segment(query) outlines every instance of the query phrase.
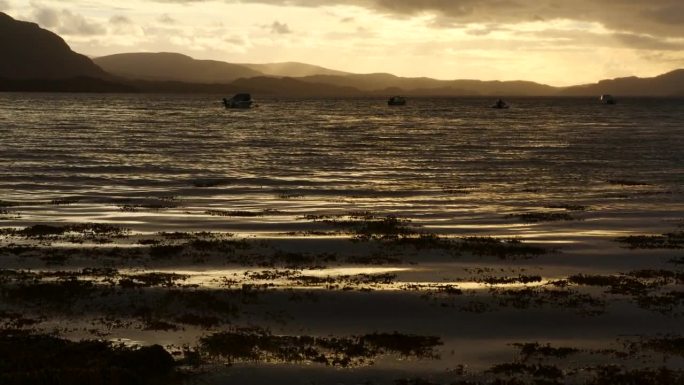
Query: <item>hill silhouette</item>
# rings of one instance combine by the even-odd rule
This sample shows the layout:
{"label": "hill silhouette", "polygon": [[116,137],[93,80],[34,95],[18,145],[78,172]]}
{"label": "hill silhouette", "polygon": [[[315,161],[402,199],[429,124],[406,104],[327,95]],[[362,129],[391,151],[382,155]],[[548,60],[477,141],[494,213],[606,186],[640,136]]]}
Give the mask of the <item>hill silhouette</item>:
{"label": "hill silhouette", "polygon": [[281,63],[251,64],[239,64],[260,72],[264,75],[282,77],[302,77],[320,75],[328,75],[341,76],[350,75],[351,73],[330,69],[319,66],[304,63],[294,62],[285,62]]}
{"label": "hill silhouette", "polygon": [[68,92],[91,93],[134,93],[139,92],[139,88],[133,85],[129,85],[118,82],[97,78],[82,76],[77,77],[45,79],[4,79],[0,78],[0,92]]}
{"label": "hill silhouette", "polygon": [[0,12],[0,52],[2,56],[0,60],[0,78],[11,80],[22,79],[62,79],[83,76],[95,78],[106,78],[107,74],[87,57],[73,52],[62,38],[51,32],[41,28],[37,24],[15,20],[7,14]]}
{"label": "hill silhouette", "polygon": [[199,60],[177,53],[134,53],[111,55],[92,60],[71,50],[64,40],[57,35],[41,28],[36,24],[16,20],[0,12],[0,91],[143,92],[224,93],[250,92],[257,95],[269,95],[281,97],[339,97],[401,94],[411,96],[593,96],[609,93],[618,96],[651,96],[655,97],[684,96],[684,70],[677,70],[651,78],[628,77],[601,81],[597,83],[562,88],[526,81],[439,80],[425,77],[401,77],[386,73],[364,74],[353,74],[303,63],[235,64],[211,60]]}
{"label": "hill silhouette", "polygon": [[94,59],[95,63],[111,74],[133,79],[188,82],[193,83],[228,83],[236,79],[262,76],[262,73],[241,65],[211,60],[197,60],[183,54],[162,52],[160,53],[128,53],[105,56]]}
{"label": "hill silhouette", "polygon": [[284,78],[256,77],[258,78],[240,79],[232,83],[231,86],[249,93],[265,95],[271,95],[297,97],[330,97],[361,96],[365,94],[354,87],[339,86],[320,83],[315,83],[307,82],[294,78]]}
{"label": "hill silhouette", "polygon": [[374,92],[388,90],[392,90],[396,93],[403,93],[409,95],[451,95],[455,96],[472,95],[487,95],[549,96],[556,94],[560,89],[551,86],[525,81],[490,81],[468,80],[440,80],[423,77],[413,78],[406,78],[384,73],[375,74],[353,74],[342,77],[321,75],[305,77],[303,81],[328,84],[340,86],[344,85],[354,87],[367,92]]}
{"label": "hill silhouette", "polygon": [[649,96],[653,97],[684,96],[684,69],[680,69],[664,74],[650,78],[627,77],[608,80],[603,80],[598,83],[569,87],[560,91],[559,94],[569,96],[577,96],[610,94],[622,96]]}

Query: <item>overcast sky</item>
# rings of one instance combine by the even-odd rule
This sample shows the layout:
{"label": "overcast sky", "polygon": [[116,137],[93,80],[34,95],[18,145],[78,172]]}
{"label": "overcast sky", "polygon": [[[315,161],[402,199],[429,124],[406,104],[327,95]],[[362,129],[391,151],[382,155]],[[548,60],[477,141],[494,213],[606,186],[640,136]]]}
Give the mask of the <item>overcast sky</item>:
{"label": "overcast sky", "polygon": [[128,52],[180,52],[196,58],[255,63],[297,61],[353,72],[389,72],[402,76],[427,76],[443,79],[532,80],[554,85],[569,85],[622,76],[653,76],[684,66],[684,0],[297,0],[161,0],[155,1],[107,0],[0,0],[0,9],[16,18],[35,22],[61,35],[75,51],[91,56]]}

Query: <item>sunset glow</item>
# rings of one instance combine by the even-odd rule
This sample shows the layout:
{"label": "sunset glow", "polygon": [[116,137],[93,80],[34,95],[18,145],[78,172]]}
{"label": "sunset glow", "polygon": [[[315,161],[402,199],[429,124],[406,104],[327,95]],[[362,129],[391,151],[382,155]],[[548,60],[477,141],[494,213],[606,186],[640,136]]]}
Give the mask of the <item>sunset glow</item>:
{"label": "sunset glow", "polygon": [[389,72],[401,76],[426,76],[442,79],[531,80],[558,86],[594,82],[600,79],[627,76],[653,76],[684,66],[684,27],[684,2],[668,0],[651,1],[647,3],[624,0],[604,1],[573,1],[571,9],[551,0],[533,1],[410,1],[359,0],[355,1],[200,1],[196,0],[142,1],[123,0],[114,2],[100,0],[36,1],[0,0],[0,9],[18,19],[33,21],[63,37],[74,50],[93,57],[126,52],[180,52],[199,59],[213,59],[236,63],[303,62],[355,73]]}

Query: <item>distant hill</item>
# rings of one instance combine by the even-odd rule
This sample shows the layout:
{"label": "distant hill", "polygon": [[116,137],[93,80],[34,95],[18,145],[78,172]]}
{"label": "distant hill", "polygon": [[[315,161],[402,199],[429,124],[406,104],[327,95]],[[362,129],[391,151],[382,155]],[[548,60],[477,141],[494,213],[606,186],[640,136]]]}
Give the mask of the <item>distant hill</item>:
{"label": "distant hill", "polygon": [[264,96],[273,97],[309,98],[322,97],[344,97],[361,96],[365,94],[355,88],[305,82],[292,78],[275,78],[262,76],[248,79],[243,78],[227,84],[215,83],[211,84],[205,83],[201,84],[173,81],[122,80],[124,84],[145,93],[199,93],[223,95],[223,97],[228,97],[234,94],[244,92],[253,94],[257,99]]}
{"label": "distant hill", "polygon": [[342,86],[349,86],[368,92],[376,92],[390,89],[398,93],[403,93],[407,95],[451,95],[455,96],[476,95],[492,96],[497,95],[538,96],[548,96],[557,94],[559,89],[551,86],[525,81],[490,81],[468,80],[438,80],[424,77],[414,78],[406,78],[384,73],[375,74],[353,74],[345,76],[318,75],[300,78],[304,81]]}
{"label": "distant hill", "polygon": [[364,93],[357,89],[352,87],[339,86],[319,83],[306,82],[296,78],[284,78],[258,77],[256,78],[240,79],[230,84],[239,92],[247,92],[259,95],[265,95],[295,97],[333,97],[362,96]]}
{"label": "distant hill", "polygon": [[61,37],[51,32],[40,28],[37,24],[15,20],[11,17],[4,13],[0,13],[0,78],[7,79],[62,79],[83,76],[95,78],[104,78],[108,75],[87,57],[73,52]]}
{"label": "distant hill", "polygon": [[559,94],[566,96],[582,96],[608,94],[612,94],[618,96],[649,96],[656,97],[679,96],[684,96],[684,69],[680,69],[662,75],[650,78],[627,77],[608,80],[603,80],[597,83],[570,87],[561,90]]}
{"label": "distant hill", "polygon": [[132,79],[187,82],[194,83],[229,83],[237,79],[263,76],[263,74],[245,66],[218,61],[208,60],[197,60],[185,55],[174,53],[125,53],[95,58],[95,63],[111,74]]}
{"label": "distant hill", "polygon": [[199,60],[177,53],[131,53],[106,56],[93,60],[72,51],[62,38],[51,32],[40,28],[37,24],[18,21],[0,11],[0,91],[128,92],[169,92],[226,94],[242,92],[281,97],[353,97],[367,95],[384,96],[400,94],[414,96],[593,96],[609,93],[618,96],[684,97],[684,68],[651,78],[634,77],[603,80],[597,83],[563,88],[559,88],[528,81],[439,80],[423,77],[405,78],[386,73],[364,74],[352,74],[303,63],[235,64],[210,60]]}
{"label": "distant hill", "polygon": [[293,62],[286,62],[282,63],[252,64],[239,64],[241,65],[262,73],[261,74],[279,77],[302,77],[318,75],[332,75],[339,76],[350,75],[350,73],[341,71],[334,70],[318,66],[303,63]]}
{"label": "distant hill", "polygon": [[91,93],[134,93],[140,91],[137,87],[99,78],[81,76],[69,78],[35,79],[0,79],[0,92],[68,92]]}

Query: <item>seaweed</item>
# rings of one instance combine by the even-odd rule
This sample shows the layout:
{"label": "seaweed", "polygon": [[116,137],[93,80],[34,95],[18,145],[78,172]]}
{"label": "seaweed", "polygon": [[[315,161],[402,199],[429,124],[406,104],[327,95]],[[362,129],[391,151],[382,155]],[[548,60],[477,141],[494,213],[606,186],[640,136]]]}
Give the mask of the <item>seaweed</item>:
{"label": "seaweed", "polygon": [[138,288],[156,286],[173,287],[178,285],[178,281],[186,280],[189,276],[171,273],[165,273],[151,272],[153,273],[148,273],[124,276],[125,277],[119,280],[119,286],[126,288]]}
{"label": "seaweed", "polygon": [[242,210],[229,211],[225,210],[206,210],[204,213],[211,216],[232,217],[260,217],[265,215],[265,212],[244,211]]}
{"label": "seaweed", "polygon": [[375,333],[352,337],[326,337],[274,335],[265,329],[250,328],[216,333],[200,338],[200,351],[205,356],[223,358],[229,362],[244,361],[268,361],[298,363],[316,363],[331,366],[348,367],[372,364],[375,357],[384,354],[397,354],[401,356],[428,359],[434,359],[438,357],[434,350],[436,346],[441,345],[441,340],[437,337],[411,335],[396,333]]}
{"label": "seaweed", "polygon": [[591,286],[605,286],[609,287],[608,292],[612,294],[637,295],[642,295],[647,293],[654,286],[646,283],[636,278],[623,275],[586,275],[581,274],[568,277],[567,281],[573,284]]}
{"label": "seaweed", "polygon": [[535,342],[536,343],[514,343],[513,346],[517,347],[520,351],[521,361],[525,362],[536,356],[541,359],[551,357],[563,359],[571,355],[579,353],[579,349],[567,347],[563,347],[555,348],[548,344],[546,345],[541,345]]}
{"label": "seaweed", "polygon": [[547,252],[547,250],[538,246],[528,245],[517,239],[501,239],[489,237],[465,237],[454,243],[453,248],[461,252],[469,252],[478,256],[495,256],[501,259],[516,258],[526,258],[543,254]]}
{"label": "seaweed", "polygon": [[493,295],[499,306],[521,309],[545,306],[550,306],[565,309],[571,309],[576,311],[582,315],[595,315],[602,314],[605,310],[605,302],[588,294],[579,293],[569,290],[550,289],[543,287],[527,287],[519,289],[490,288],[490,293]]}
{"label": "seaweed", "polygon": [[21,229],[6,228],[0,229],[0,235],[40,239],[49,238],[56,239],[56,237],[73,233],[77,234],[86,239],[94,239],[99,236],[114,237],[123,237],[130,231],[111,224],[95,223],[82,223],[59,226],[43,224],[37,224]]}
{"label": "seaweed", "polygon": [[497,375],[511,375],[520,374],[538,377],[554,379],[561,379],[564,375],[562,370],[555,366],[539,364],[511,363],[505,363],[493,366],[489,371],[490,372]]}
{"label": "seaweed", "polygon": [[24,332],[4,330],[0,332],[0,371],[0,383],[6,385],[33,384],[37,385],[60,384],[89,384],[126,385],[168,384],[177,378],[174,371],[176,365],[171,355],[159,345],[140,347],[127,347],[102,341],[90,340],[74,342],[48,335],[37,335]]}
{"label": "seaweed", "polygon": [[534,283],[542,281],[542,277],[538,275],[520,275],[517,277],[487,277],[475,279],[475,281],[485,283],[490,285],[513,284],[517,283],[524,284]]}
{"label": "seaweed", "polygon": [[628,248],[633,249],[680,249],[684,248],[684,232],[680,231],[658,235],[634,235],[616,238],[615,241],[621,243],[626,244]]}
{"label": "seaweed", "polygon": [[576,218],[569,214],[564,212],[530,212],[532,213],[512,214],[508,215],[508,217],[516,218],[524,222],[531,223],[543,222],[560,221],[569,221],[576,220]]}

